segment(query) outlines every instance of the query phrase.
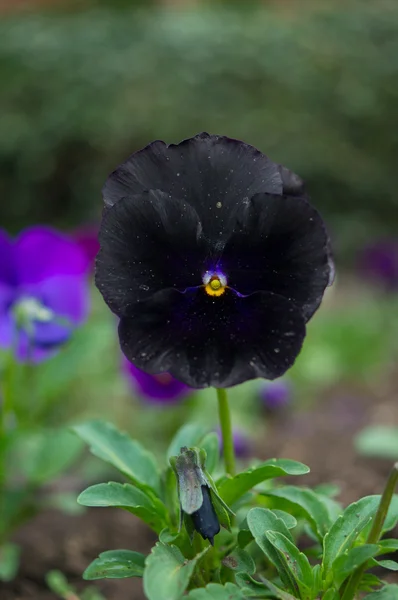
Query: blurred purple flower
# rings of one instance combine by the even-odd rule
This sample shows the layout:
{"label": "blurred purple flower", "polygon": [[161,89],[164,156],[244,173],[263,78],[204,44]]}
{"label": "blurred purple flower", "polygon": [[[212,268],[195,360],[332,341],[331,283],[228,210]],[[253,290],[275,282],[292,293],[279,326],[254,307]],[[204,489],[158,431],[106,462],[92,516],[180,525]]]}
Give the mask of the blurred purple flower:
{"label": "blurred purple flower", "polygon": [[74,327],[81,324],[88,314],[89,294],[87,278],[88,260],[77,244],[67,237],[52,229],[40,225],[25,230],[13,241],[6,233],[0,229],[0,347],[7,348],[15,347],[16,357],[21,360],[39,361],[53,354],[57,347],[68,340]]}
{"label": "blurred purple flower", "polygon": [[[233,429],[233,439],[235,452],[236,456],[240,458],[244,458],[250,456],[252,448],[251,442],[248,436],[239,429]],[[224,453],[223,452],[223,443],[221,433],[221,431],[218,427],[216,431],[219,439],[220,454]]]}
{"label": "blurred purple flower", "polygon": [[148,402],[154,404],[162,404],[166,405],[175,403],[184,398],[193,390],[167,373],[155,375],[147,374],[136,367],[126,359],[123,359],[123,367],[134,393]]}
{"label": "blurred purple flower", "polygon": [[273,411],[280,409],[290,404],[292,395],[291,387],[285,380],[275,380],[277,381],[264,383],[260,390],[260,397],[263,404],[266,409]]}
{"label": "blurred purple flower", "polygon": [[86,255],[90,265],[93,269],[96,256],[99,250],[99,245],[98,236],[99,226],[94,224],[88,224],[80,227],[71,232],[71,235],[81,248]]}
{"label": "blurred purple flower", "polygon": [[364,249],[360,255],[359,260],[359,268],[364,277],[372,280],[376,283],[382,284],[384,288],[391,290],[398,290],[398,239],[387,239],[375,242]]}

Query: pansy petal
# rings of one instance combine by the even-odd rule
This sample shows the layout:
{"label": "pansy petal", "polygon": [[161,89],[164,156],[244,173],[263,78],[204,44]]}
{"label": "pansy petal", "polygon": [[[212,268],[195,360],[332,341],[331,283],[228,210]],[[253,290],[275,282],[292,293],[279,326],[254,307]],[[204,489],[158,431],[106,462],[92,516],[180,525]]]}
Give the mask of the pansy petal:
{"label": "pansy petal", "polygon": [[15,325],[10,312],[4,312],[0,314],[0,348],[6,349],[11,348],[14,342],[15,338]]}
{"label": "pansy petal", "polygon": [[305,335],[304,319],[299,309],[285,298],[271,293],[259,292],[243,298],[229,290],[218,298],[210,297],[201,289],[183,294],[169,289],[158,293],[149,300],[135,306],[128,318],[121,319],[119,326],[119,335],[122,350],[128,359],[141,369],[149,373],[167,372],[191,387],[198,388],[209,386],[222,387],[232,386],[253,378],[262,377],[273,379],[281,376],[294,362],[301,348]]}
{"label": "pansy petal", "polygon": [[125,370],[133,391],[149,402],[160,404],[170,404],[179,400],[191,391],[187,386],[167,373],[164,373],[155,375],[146,373],[136,367],[126,359],[126,365]]}
{"label": "pansy petal", "polygon": [[298,185],[290,175],[281,173],[278,165],[253,147],[240,141],[226,137],[203,133],[175,145],[157,141],[131,156],[110,175],[103,189],[104,202],[109,207],[125,197],[129,197],[150,189],[159,189],[175,198],[183,199],[194,207],[202,223],[205,235],[213,240],[217,240],[226,233],[231,214],[244,200],[260,192],[279,194],[283,192],[283,178],[291,188]]}
{"label": "pansy petal", "polygon": [[202,273],[206,251],[204,242],[201,237],[201,229],[197,214],[193,208],[183,201],[170,198],[164,193],[159,191],[149,191],[137,196],[123,199],[105,212],[100,231],[100,239],[101,249],[98,255],[96,265],[96,284],[110,308],[120,316],[127,315],[133,305],[150,297],[161,289],[172,287],[183,290],[188,286],[202,285]]}
{"label": "pansy petal", "polygon": [[331,265],[328,249],[328,237],[322,220],[319,214],[305,199],[291,196],[278,196],[266,194],[258,194],[241,208],[236,220],[235,231],[224,248],[220,268],[225,274],[229,285],[245,296],[259,290],[282,295],[300,308],[308,321],[319,305],[329,282]]}
{"label": "pansy petal", "polygon": [[76,242],[56,231],[43,226],[36,226],[23,231],[16,241],[16,265],[19,283],[24,284],[36,283],[54,275],[80,275],[88,271],[89,265],[89,260]]}
{"label": "pansy petal", "polygon": [[65,320],[65,324],[71,326],[81,324],[88,316],[90,301],[90,295],[89,284],[85,277],[77,276],[58,275],[46,279],[38,284],[26,288],[26,295],[35,297],[42,304],[53,312],[56,318],[60,318]]}
{"label": "pansy petal", "polygon": [[16,280],[15,255],[13,243],[6,231],[0,229],[0,283],[10,285],[16,285]]}

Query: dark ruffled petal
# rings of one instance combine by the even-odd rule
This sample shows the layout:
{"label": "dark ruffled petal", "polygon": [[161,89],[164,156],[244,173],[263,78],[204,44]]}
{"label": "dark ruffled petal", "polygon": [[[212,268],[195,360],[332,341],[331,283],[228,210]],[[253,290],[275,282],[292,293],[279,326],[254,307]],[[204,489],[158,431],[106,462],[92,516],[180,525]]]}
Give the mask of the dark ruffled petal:
{"label": "dark ruffled petal", "polygon": [[163,142],[157,141],[131,156],[110,175],[103,189],[104,203],[110,207],[122,198],[138,194],[150,189],[158,189],[172,196],[187,201],[197,211],[207,237],[218,240],[227,234],[231,214],[244,200],[261,191],[280,195],[283,191],[282,178],[290,179],[281,173],[279,167],[255,148],[240,141],[226,137],[204,133],[175,145],[167,145]]}
{"label": "dark ruffled petal", "polygon": [[245,296],[259,290],[280,295],[292,302],[302,311],[307,321],[319,306],[325,289],[329,283],[331,272],[331,263],[328,247],[328,238],[322,219],[316,210],[304,199],[299,197],[258,194],[243,206],[238,214],[234,233],[225,246],[222,257],[218,266],[226,275],[229,285]]}
{"label": "dark ruffled petal", "polygon": [[304,319],[299,309],[285,298],[271,293],[260,292],[241,298],[228,289],[222,296],[215,298],[209,296],[201,289],[184,293],[169,289],[158,292],[150,300],[135,305],[128,318],[122,318],[119,325],[119,336],[122,349],[127,358],[139,368],[150,373],[168,372],[187,385],[198,388],[209,386],[227,387],[258,377],[273,379],[281,376],[293,363],[301,348],[305,333]]}
{"label": "dark ruffled petal", "polygon": [[202,273],[206,248],[201,236],[201,226],[195,210],[184,201],[171,198],[161,191],[149,191],[137,196],[122,199],[104,213],[99,236],[101,247],[96,264],[96,283],[109,307],[119,316],[127,316],[135,303],[144,301],[160,290],[171,287],[184,291],[187,287],[200,285],[202,281]]}

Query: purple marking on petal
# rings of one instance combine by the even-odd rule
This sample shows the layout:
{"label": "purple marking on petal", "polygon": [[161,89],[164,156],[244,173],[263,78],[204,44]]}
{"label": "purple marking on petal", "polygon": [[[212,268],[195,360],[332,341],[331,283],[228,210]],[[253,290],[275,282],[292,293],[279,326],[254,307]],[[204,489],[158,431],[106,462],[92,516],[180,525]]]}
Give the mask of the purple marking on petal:
{"label": "purple marking on petal", "polygon": [[123,369],[127,376],[130,384],[135,392],[142,398],[150,403],[159,404],[172,404],[177,402],[187,396],[193,390],[187,386],[166,373],[155,375],[148,374],[140,370],[127,360],[123,360]]}
{"label": "purple marking on petal", "polygon": [[292,393],[291,386],[285,381],[281,380],[264,384],[260,391],[260,397],[263,404],[268,410],[277,410],[286,406],[291,402]]}
{"label": "purple marking on petal", "polygon": [[4,230],[0,230],[0,283],[7,284],[11,286],[16,284],[16,276],[15,255],[13,243],[11,239],[8,235]]}
{"label": "purple marking on petal", "polygon": [[89,269],[89,260],[76,242],[55,230],[41,226],[37,226],[24,230],[18,237],[15,244],[17,276],[20,284],[38,283],[49,277],[57,275],[83,275]]}

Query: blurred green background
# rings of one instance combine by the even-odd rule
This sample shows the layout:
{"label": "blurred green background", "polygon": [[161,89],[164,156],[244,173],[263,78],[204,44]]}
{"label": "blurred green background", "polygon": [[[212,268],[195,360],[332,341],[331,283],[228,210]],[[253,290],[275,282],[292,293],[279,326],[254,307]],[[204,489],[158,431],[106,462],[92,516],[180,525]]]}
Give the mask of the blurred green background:
{"label": "blurred green background", "polygon": [[30,222],[45,222],[68,227],[97,218],[100,212],[100,190],[106,176],[126,156],[154,139],[175,142],[203,130],[243,139],[300,174],[306,180],[313,199],[328,220],[338,255],[349,262],[350,253],[372,236],[396,231],[398,223],[397,178],[398,128],[398,7],[396,2],[227,2],[138,2],[122,0],[103,2],[47,2],[40,6],[32,2],[9,4],[0,24],[0,70],[1,78],[0,129],[0,184],[2,224],[15,231]]}
{"label": "blurred green background", "polygon": [[[134,151],[156,139],[174,143],[202,131],[236,137],[251,144],[305,178],[313,202],[328,223],[337,264],[337,279],[309,326],[304,349],[285,379],[292,393],[282,411],[269,411],[259,393],[264,381],[250,382],[231,390],[234,423],[251,439],[253,452],[263,457],[282,454],[315,465],[313,482],[343,480],[354,487],[352,500],[360,496],[362,480],[368,483],[367,494],[381,490],[370,469],[359,476],[353,438],[364,426],[397,422],[396,408],[398,339],[398,244],[386,280],[382,267],[379,280],[368,280],[358,266],[363,249],[377,240],[398,239],[397,157],[398,153],[398,5],[396,0],[361,1],[228,0],[0,0],[0,226],[13,234],[30,225],[45,223],[67,231],[99,223],[102,208],[101,188],[109,172]],[[56,506],[76,512],[76,495],[83,482],[103,479],[103,468],[96,459],[76,460],[82,446],[64,430],[61,444],[58,429],[87,418],[107,418],[144,442],[161,457],[177,427],[192,419],[214,428],[217,424],[214,390],[205,390],[173,406],[160,407],[135,396],[121,369],[122,360],[117,337],[117,322],[92,284],[92,311],[89,319],[55,357],[37,366],[18,364],[15,376],[15,416],[20,428],[14,458],[8,461],[19,491],[32,477],[32,462],[36,466],[35,485],[42,486],[44,473],[47,487],[39,506]],[[11,529],[32,514],[31,499],[17,506],[13,494],[10,503],[17,516],[7,518]],[[74,461],[76,466],[69,496],[55,479]],[[379,455],[397,459],[398,441],[395,429],[390,446]],[[361,452],[375,453],[374,435],[362,441]],[[383,428],[378,439],[387,440]],[[0,368],[6,354],[0,353]]]}

